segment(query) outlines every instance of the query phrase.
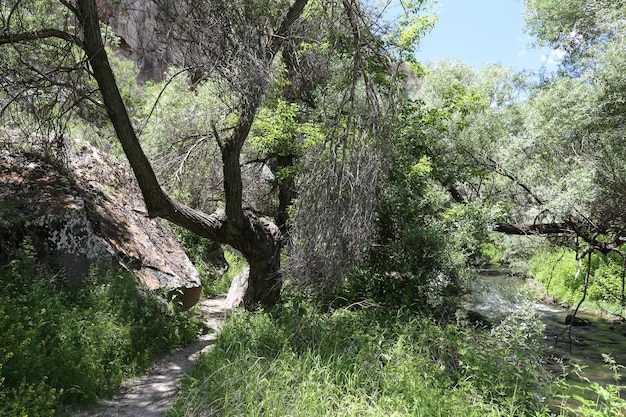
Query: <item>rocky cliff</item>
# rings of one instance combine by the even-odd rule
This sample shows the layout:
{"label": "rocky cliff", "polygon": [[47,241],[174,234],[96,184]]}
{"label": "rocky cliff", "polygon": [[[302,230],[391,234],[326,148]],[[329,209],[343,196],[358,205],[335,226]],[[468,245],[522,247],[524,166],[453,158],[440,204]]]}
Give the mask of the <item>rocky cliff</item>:
{"label": "rocky cliff", "polygon": [[[169,296],[176,296],[185,308],[193,306],[200,298],[201,284],[196,270],[180,246],[169,226],[161,219],[150,219],[145,214],[143,201],[131,173],[124,165],[93,147],[86,145],[73,158],[68,170],[56,168],[32,154],[3,151],[0,155],[0,239],[3,249],[28,237],[36,250],[40,267],[64,271],[69,279],[82,280],[92,267],[104,270],[118,266],[132,270],[147,288]],[[0,263],[6,260],[0,255]]]}
{"label": "rocky cliff", "polygon": [[139,0],[98,0],[97,2],[101,21],[110,27],[120,40],[119,48],[116,49],[120,54],[134,62],[140,70],[138,81],[142,82],[147,80],[162,81],[168,66],[169,59],[164,42],[158,38],[168,31],[159,27],[157,16],[159,11],[157,5],[153,1]]}

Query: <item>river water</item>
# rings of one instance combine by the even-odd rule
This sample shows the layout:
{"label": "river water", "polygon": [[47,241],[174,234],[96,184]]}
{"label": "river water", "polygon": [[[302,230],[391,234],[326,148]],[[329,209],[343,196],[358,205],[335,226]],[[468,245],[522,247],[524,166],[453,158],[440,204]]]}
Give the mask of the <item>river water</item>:
{"label": "river water", "polygon": [[[605,363],[603,354],[609,354],[618,364],[626,365],[626,324],[616,324],[607,319],[580,312],[576,316],[588,320],[590,325],[571,327],[571,344],[565,321],[566,315],[572,314],[572,310],[536,302],[530,304],[536,311],[538,317],[545,325],[545,344],[547,353],[562,360],[567,372],[571,372],[575,363],[583,367],[583,375],[591,381],[603,384],[616,384],[613,372]],[[479,277],[466,304],[466,308],[480,312],[495,323],[506,315],[528,307],[523,294],[525,286],[524,280],[508,273],[502,269],[485,269],[479,271]],[[553,370],[561,373],[561,367],[555,365]],[[578,379],[573,374],[570,379]],[[623,378],[626,372],[621,372]]]}

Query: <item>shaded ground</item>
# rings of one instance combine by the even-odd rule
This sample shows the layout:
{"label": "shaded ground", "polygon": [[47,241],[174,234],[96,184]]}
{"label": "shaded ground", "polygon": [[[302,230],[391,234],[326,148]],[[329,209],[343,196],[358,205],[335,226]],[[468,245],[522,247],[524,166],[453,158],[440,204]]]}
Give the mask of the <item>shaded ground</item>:
{"label": "shaded ground", "polygon": [[199,355],[211,348],[220,325],[229,310],[226,306],[226,295],[199,302],[199,313],[208,327],[214,331],[201,336],[194,342],[166,356],[156,363],[143,377],[127,381],[121,391],[111,399],[102,401],[100,405],[92,409],[83,411],[77,415],[81,417],[160,417],[165,415],[172,405],[179,388],[181,379],[193,366],[194,362]]}

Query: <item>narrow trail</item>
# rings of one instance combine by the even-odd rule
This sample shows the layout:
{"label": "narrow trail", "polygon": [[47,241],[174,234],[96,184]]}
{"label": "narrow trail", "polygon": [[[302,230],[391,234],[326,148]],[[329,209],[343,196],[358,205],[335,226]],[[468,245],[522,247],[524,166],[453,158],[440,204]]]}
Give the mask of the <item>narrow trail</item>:
{"label": "narrow trail", "polygon": [[126,382],[122,390],[111,399],[104,400],[95,408],[83,411],[75,415],[82,417],[160,417],[165,415],[172,405],[179,388],[181,378],[191,370],[195,361],[201,353],[208,351],[213,344],[220,326],[223,320],[230,310],[227,308],[226,295],[201,301],[199,305],[199,313],[206,324],[213,332],[201,336],[194,342],[164,357],[152,366],[146,375]]}

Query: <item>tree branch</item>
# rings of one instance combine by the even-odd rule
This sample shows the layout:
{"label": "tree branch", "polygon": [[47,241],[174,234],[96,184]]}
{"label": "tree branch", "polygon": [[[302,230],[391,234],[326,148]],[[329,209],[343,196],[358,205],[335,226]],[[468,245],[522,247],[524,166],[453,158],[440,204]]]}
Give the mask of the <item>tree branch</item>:
{"label": "tree branch", "polygon": [[0,45],[28,42],[30,41],[41,40],[49,38],[58,38],[72,43],[82,48],[83,47],[82,40],[76,36],[67,32],[61,30],[50,28],[13,34],[0,35]]}
{"label": "tree branch", "polygon": [[304,8],[308,2],[308,0],[296,0],[294,4],[290,8],[278,29],[268,41],[267,47],[270,54],[274,56],[281,47],[289,31],[298,18],[302,15]]}
{"label": "tree branch", "polygon": [[557,234],[572,234],[576,232],[569,223],[553,223],[531,224],[525,225],[505,223],[497,223],[493,231],[499,232],[511,235],[534,235]]}

